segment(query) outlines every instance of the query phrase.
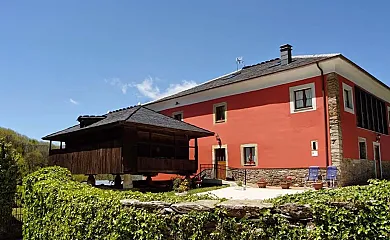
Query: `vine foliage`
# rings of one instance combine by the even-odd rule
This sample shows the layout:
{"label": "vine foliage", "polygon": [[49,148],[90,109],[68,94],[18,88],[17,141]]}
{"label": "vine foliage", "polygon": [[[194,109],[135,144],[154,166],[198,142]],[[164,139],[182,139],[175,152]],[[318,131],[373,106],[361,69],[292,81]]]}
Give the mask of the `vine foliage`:
{"label": "vine foliage", "polygon": [[[159,212],[133,208],[123,208],[120,203],[120,199],[138,199],[142,201],[150,201],[154,200],[170,202],[193,201],[201,199],[210,199],[210,196],[200,196],[192,195],[178,196],[173,193],[164,193],[156,194],[125,191],[101,190],[72,180],[69,170],[58,167],[50,167],[39,170],[24,179],[25,189],[25,198],[23,235],[27,239],[171,239],[177,240],[192,239],[211,239],[215,240],[230,239],[338,239],[389,239],[390,226],[389,209],[390,183],[386,181],[372,181],[369,186],[349,187],[333,190],[310,191],[300,194],[284,196],[270,201],[276,206],[291,202],[303,204],[310,204],[313,210],[313,218],[309,223],[291,222],[279,213],[268,209],[263,211],[256,219],[242,219],[230,217],[220,208],[210,212],[191,212],[187,214],[163,214]],[[344,202],[349,204],[340,204]]]}

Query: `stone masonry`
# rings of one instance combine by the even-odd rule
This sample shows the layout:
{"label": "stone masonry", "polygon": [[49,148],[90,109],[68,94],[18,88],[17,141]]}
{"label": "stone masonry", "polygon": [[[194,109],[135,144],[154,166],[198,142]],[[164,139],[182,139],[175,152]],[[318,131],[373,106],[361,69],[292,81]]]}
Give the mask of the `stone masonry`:
{"label": "stone masonry", "polygon": [[[292,177],[292,184],[298,186],[303,186],[308,173],[308,168],[302,169],[245,169],[228,169],[228,172],[231,172],[231,175],[235,181],[240,181],[244,182],[245,176],[245,170],[246,172],[246,179],[247,183],[256,183],[262,179],[265,179],[270,186],[279,186],[281,181],[284,181],[287,176]],[[322,170],[323,177],[326,171],[327,170]]]}
{"label": "stone masonry", "polygon": [[330,143],[330,156],[332,164],[338,168],[338,184],[344,185],[343,172],[344,171],[342,162],[343,160],[342,135],[341,123],[340,108],[341,108],[340,101],[340,83],[336,73],[331,73],[326,76],[327,89],[328,95],[328,111],[329,121]]}

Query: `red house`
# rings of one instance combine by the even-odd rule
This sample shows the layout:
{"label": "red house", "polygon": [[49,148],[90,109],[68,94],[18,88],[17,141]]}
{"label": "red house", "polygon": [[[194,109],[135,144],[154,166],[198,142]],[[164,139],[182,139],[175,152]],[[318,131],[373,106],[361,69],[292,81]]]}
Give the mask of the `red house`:
{"label": "red house", "polygon": [[329,165],[337,166],[339,175],[338,180],[341,185],[362,183],[371,178],[390,178],[390,172],[390,88],[385,84],[341,54],[329,54],[292,56],[292,47],[288,44],[280,47],[280,57],[250,66],[246,66],[237,71],[211,80],[192,88],[146,104],[151,109],[206,129],[216,133],[221,142],[221,149],[215,137],[199,139],[199,164],[219,164],[227,167],[226,176],[233,173],[229,169],[247,170],[249,180],[255,182],[261,178],[267,178],[271,183],[285,176],[295,176],[297,182],[303,182],[309,166],[318,166],[324,169]]}

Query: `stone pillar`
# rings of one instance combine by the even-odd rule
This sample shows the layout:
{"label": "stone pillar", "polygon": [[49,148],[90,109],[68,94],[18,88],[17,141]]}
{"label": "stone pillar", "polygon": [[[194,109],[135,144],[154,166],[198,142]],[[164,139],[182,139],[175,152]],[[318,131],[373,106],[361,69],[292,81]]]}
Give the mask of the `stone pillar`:
{"label": "stone pillar", "polygon": [[331,73],[326,76],[328,99],[328,110],[329,122],[330,144],[330,151],[331,165],[338,167],[338,184],[343,186],[343,157],[342,138],[341,117],[340,112],[341,114],[340,87],[340,83],[336,73]]}
{"label": "stone pillar", "polygon": [[96,185],[96,181],[95,180],[94,175],[88,175],[87,184],[94,186]]}
{"label": "stone pillar", "polygon": [[124,174],[123,185],[123,189],[129,189],[133,188],[133,185],[132,178],[131,174]]}

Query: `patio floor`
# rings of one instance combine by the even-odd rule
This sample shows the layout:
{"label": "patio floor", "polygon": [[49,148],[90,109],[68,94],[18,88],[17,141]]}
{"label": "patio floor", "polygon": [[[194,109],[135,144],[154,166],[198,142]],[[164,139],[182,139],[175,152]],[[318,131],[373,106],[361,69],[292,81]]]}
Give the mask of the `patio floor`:
{"label": "patio floor", "polygon": [[252,187],[248,186],[244,189],[243,187],[233,186],[229,187],[215,190],[207,192],[199,193],[200,194],[212,194],[220,198],[232,199],[237,200],[243,200],[247,199],[252,200],[261,200],[273,198],[283,195],[287,194],[291,194],[300,193],[310,189],[299,188],[283,189],[275,187],[259,188]]}

